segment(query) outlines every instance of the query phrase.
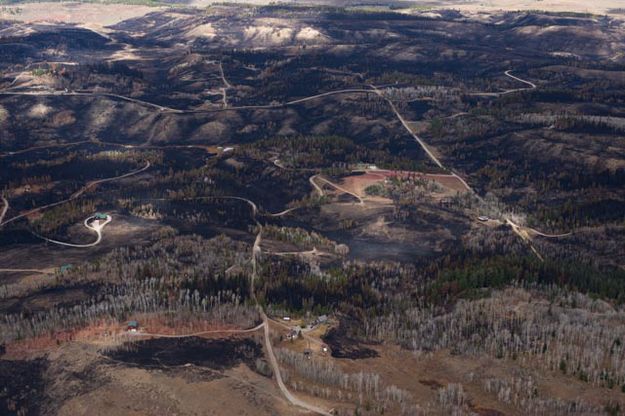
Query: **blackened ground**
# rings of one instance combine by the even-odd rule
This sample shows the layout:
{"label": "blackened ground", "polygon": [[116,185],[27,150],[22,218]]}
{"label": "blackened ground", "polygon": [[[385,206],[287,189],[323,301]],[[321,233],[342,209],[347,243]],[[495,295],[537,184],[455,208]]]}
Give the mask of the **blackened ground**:
{"label": "blackened ground", "polygon": [[146,368],[163,368],[179,366],[188,364],[215,369],[227,369],[243,363],[254,369],[255,360],[262,356],[261,345],[249,339],[238,340],[232,339],[211,340],[197,337],[189,337],[187,338],[160,338],[126,344],[121,348],[107,354],[113,359]]}
{"label": "blackened ground", "polygon": [[40,413],[41,406],[44,401],[44,390],[45,384],[43,378],[43,374],[48,365],[46,360],[38,359],[39,360],[24,361],[0,360],[0,415],[18,415],[22,416],[37,415]]}
{"label": "blackened ground", "polygon": [[344,335],[340,329],[332,328],[322,340],[330,347],[332,357],[337,358],[360,359],[377,357],[378,353],[374,350],[360,344],[356,341]]}

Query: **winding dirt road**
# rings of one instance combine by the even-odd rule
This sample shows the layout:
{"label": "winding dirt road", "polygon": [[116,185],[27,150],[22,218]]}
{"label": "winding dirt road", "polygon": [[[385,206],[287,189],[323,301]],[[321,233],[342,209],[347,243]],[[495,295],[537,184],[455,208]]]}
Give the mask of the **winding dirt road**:
{"label": "winding dirt road", "polygon": [[37,237],[45,241],[55,244],[68,247],[81,248],[87,248],[97,246],[101,242],[102,238],[102,230],[107,224],[111,222],[112,218],[109,214],[105,221],[101,223],[99,221],[95,216],[88,217],[83,223],[86,228],[96,233],[98,238],[93,243],[83,244],[76,244],[64,242],[47,238],[43,236],[33,233]]}
{"label": "winding dirt road", "polygon": [[324,196],[324,193],[322,189],[313,179],[319,175],[314,175],[310,177],[309,180],[310,183],[320,196]]}
{"label": "winding dirt road", "polygon": [[[344,188],[336,184],[335,184],[322,176],[318,175],[314,176],[319,180],[320,180],[334,188],[342,192],[352,196],[357,199],[358,199],[359,203],[359,205],[364,205],[364,199],[360,196],[359,195]],[[315,186],[316,188],[319,186]]]}
{"label": "winding dirt road", "polygon": [[522,79],[511,74],[512,70],[508,70],[503,73],[508,77],[525,84],[529,86],[528,88],[519,88],[506,90],[498,92],[478,92],[470,93],[467,95],[473,96],[496,97],[529,90],[535,89],[537,88],[536,84],[526,80]]}
{"label": "winding dirt road", "polygon": [[51,148],[60,147],[68,147],[77,145],[92,142],[89,140],[85,140],[81,141],[69,143],[55,144],[37,146],[28,148],[15,151],[11,151],[0,154],[0,157],[4,157],[22,154],[25,153],[36,150]]}
{"label": "winding dirt road", "polygon": [[[268,318],[262,307],[258,302],[255,293],[255,288],[254,284],[257,277],[257,259],[262,251],[260,245],[262,241],[262,233],[263,229],[262,225],[257,219],[258,209],[256,204],[247,198],[231,196],[212,197],[203,197],[189,198],[189,200],[214,198],[241,200],[245,202],[250,206],[254,220],[259,229],[258,233],[253,244],[251,261],[252,265],[252,273],[250,277],[250,295],[256,304],[263,323],[253,330],[259,329],[261,325],[264,329],[265,348],[274,374],[279,388],[286,399],[293,405],[312,412],[326,416],[332,416],[330,413],[323,409],[305,402],[292,395],[284,383],[281,374],[280,368],[273,350],[273,346],[271,342]],[[169,200],[165,198],[154,198],[149,200]],[[183,336],[167,336],[170,337],[185,337]],[[253,332],[250,329],[245,331]],[[189,337],[194,335],[185,335]]]}
{"label": "winding dirt road", "polygon": [[250,296],[255,302],[263,322],[265,346],[268,358],[277,382],[279,388],[286,399],[293,405],[303,409],[309,411],[326,416],[333,416],[327,411],[317,406],[308,403],[294,396],[287,388],[282,378],[280,367],[274,352],[270,335],[269,320],[262,306],[258,301],[255,294],[255,281],[258,276],[257,266],[258,258],[262,251],[260,245],[262,241],[262,237],[263,227],[256,217],[257,212],[256,205],[250,201],[253,212],[253,218],[259,230],[255,239],[252,251],[251,264],[252,262],[252,272],[250,278]]}
{"label": "winding dirt road", "polygon": [[118,180],[132,176],[143,172],[150,168],[151,164],[148,160],[146,165],[142,168],[119,176],[97,180],[91,181],[86,184],[82,189],[73,194],[72,194],[71,198],[75,199],[84,193],[88,190],[100,184],[105,183],[112,181]]}
{"label": "winding dirt road", "polygon": [[271,217],[280,217],[288,214],[289,213],[298,209],[300,209],[303,207],[292,207],[294,208],[289,208],[277,213],[268,213],[267,215]]}
{"label": "winding dirt road", "polygon": [[[541,261],[545,260],[536,249],[531,242],[532,234],[549,238],[557,238],[569,236],[572,233],[556,234],[546,234],[530,228],[520,226],[513,222],[509,217],[505,217],[505,221],[522,240],[528,243],[530,248]],[[426,143],[411,130],[409,125],[399,112],[393,102],[384,96],[377,86],[371,85],[378,95],[379,95],[387,101],[393,111],[404,127],[414,138],[427,154],[434,163],[441,168],[446,169],[437,157],[430,151]],[[483,93],[487,95],[494,95],[498,96],[537,88],[536,84],[522,79],[511,74],[512,70],[508,70],[503,74],[515,80],[524,83],[530,87],[510,90],[499,93]],[[479,201],[483,202],[481,196],[459,175],[451,169],[447,169],[462,183],[465,188],[475,196]]]}
{"label": "winding dirt road", "polygon": [[261,315],[265,324],[264,329],[265,342],[270,363],[274,371],[277,383],[284,396],[293,405],[318,414],[326,416],[332,416],[331,413],[317,406],[307,403],[291,394],[287,388],[283,380],[280,372],[278,363],[271,344],[268,319],[263,311]]}
{"label": "winding dirt road", "polygon": [[469,186],[467,182],[459,175],[451,169],[447,169],[437,157],[433,153],[428,146],[418,135],[413,132],[408,123],[400,113],[395,105],[391,100],[384,96],[377,86],[371,85],[378,95],[387,101],[392,110],[403,126],[406,130],[422,148],[430,158],[439,168],[449,170],[453,176],[454,176],[464,185],[467,190],[476,196],[481,199],[475,190]]}
{"label": "winding dirt road", "polygon": [[180,114],[206,114],[224,111],[253,110],[258,109],[278,109],[333,95],[353,93],[361,93],[374,94],[372,90],[352,88],[327,92],[282,103],[273,104],[242,106],[235,106],[211,109],[193,109],[191,110],[177,109],[134,98],[112,93],[84,91],[79,92],[69,91],[46,90],[36,91],[1,91],[0,96],[74,96],[103,97],[116,99],[129,102],[147,107],[153,108],[165,113]]}
{"label": "winding dirt road", "polygon": [[7,199],[3,196],[1,198],[3,205],[2,211],[0,211],[0,225],[4,224],[2,222],[9,208],[9,203]]}
{"label": "winding dirt road", "polygon": [[[533,83],[529,81],[522,79],[511,74],[512,70],[506,70],[504,74],[509,77],[515,80],[528,85],[531,87],[528,89],[535,89],[537,88],[536,84]],[[512,92],[524,90],[526,89],[518,89],[516,90],[508,90]]]}
{"label": "winding dirt road", "polygon": [[144,167],[140,169],[119,176],[93,181],[92,181],[66,199],[32,209],[9,219],[3,222],[0,222],[0,227],[24,217],[41,211],[45,209],[60,205],[78,198],[84,194],[89,189],[99,184],[129,177],[140,173],[148,169],[151,165],[149,160]]}
{"label": "winding dirt road", "polygon": [[148,107],[154,108],[160,111],[175,113],[185,113],[185,110],[180,110],[146,101],[125,96],[113,93],[85,91],[80,92],[70,91],[45,90],[41,91],[5,91],[0,92],[0,96],[4,95],[7,96],[76,96],[99,97],[105,97],[112,98],[137,104]]}

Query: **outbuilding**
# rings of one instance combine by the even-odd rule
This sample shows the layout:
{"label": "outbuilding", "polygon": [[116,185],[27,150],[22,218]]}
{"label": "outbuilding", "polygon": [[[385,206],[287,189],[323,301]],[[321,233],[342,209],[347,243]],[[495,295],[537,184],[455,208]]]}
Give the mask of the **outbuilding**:
{"label": "outbuilding", "polygon": [[72,269],[72,265],[70,264],[65,264],[60,267],[60,272],[63,273],[64,273]]}
{"label": "outbuilding", "polygon": [[127,331],[132,332],[137,332],[138,328],[139,330],[139,325],[138,321],[134,320],[132,320],[127,323]]}

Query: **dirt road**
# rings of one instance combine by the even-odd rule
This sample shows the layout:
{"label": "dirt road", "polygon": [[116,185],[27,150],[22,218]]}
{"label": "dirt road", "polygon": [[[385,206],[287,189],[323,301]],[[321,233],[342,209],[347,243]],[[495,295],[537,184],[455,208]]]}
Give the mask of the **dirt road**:
{"label": "dirt road", "polygon": [[125,335],[136,337],[145,336],[161,338],[179,338],[196,337],[205,335],[216,334],[242,334],[255,332],[265,326],[264,322],[253,328],[246,329],[214,330],[196,332],[196,333],[178,335],[170,334],[164,334],[144,332],[126,332]]}
{"label": "dirt road", "polygon": [[257,300],[255,293],[255,281],[258,276],[257,264],[258,258],[262,251],[260,245],[262,241],[262,235],[263,229],[262,225],[256,218],[256,205],[250,201],[253,208],[254,219],[259,229],[253,245],[251,261],[252,265],[252,273],[250,277],[250,294],[256,305],[263,322],[265,346],[268,358],[277,382],[279,388],[286,399],[293,405],[318,414],[326,416],[332,416],[329,412],[324,409],[308,403],[292,395],[286,386],[282,378],[281,371],[273,349],[270,335],[269,320],[262,306]]}
{"label": "dirt road", "polygon": [[220,76],[224,85],[224,86],[219,89],[221,90],[223,97],[223,104],[224,108],[228,107],[227,94],[227,90],[231,88],[232,88],[232,86],[228,81],[225,76],[222,63],[220,60],[218,65],[220,72]]}
{"label": "dirt road", "polygon": [[90,182],[78,191],[73,194],[68,198],[60,201],[35,208],[13,217],[3,222],[0,222],[0,226],[7,224],[24,217],[41,211],[45,209],[60,205],[78,198],[86,192],[90,188],[99,184],[129,177],[140,173],[148,169],[151,165],[149,160],[144,167],[126,174],[114,177],[94,181]]}
{"label": "dirt road", "polygon": [[343,89],[341,90],[331,91],[282,103],[274,104],[228,107],[224,91],[224,102],[225,106],[223,108],[194,110],[177,109],[138,99],[113,93],[84,91],[77,92],[73,91],[44,90],[38,91],[1,91],[0,96],[76,96],[99,97],[104,97],[116,99],[156,109],[162,112],[176,114],[198,114],[211,113],[223,111],[231,111],[261,109],[274,109],[283,108],[286,106],[298,104],[317,99],[333,95],[351,93],[364,93],[373,94],[373,91],[365,89]]}
{"label": "dirt road", "polygon": [[389,99],[375,86],[371,85],[374,91],[387,102],[396,116],[408,132],[417,142],[427,154],[434,163],[440,168],[444,168],[443,164],[440,161],[431,151],[425,142],[418,136],[414,133],[406,121],[397,109],[394,103]]}
{"label": "dirt road", "polygon": [[[342,192],[352,196],[359,200],[359,205],[364,205],[364,199],[360,196],[359,195],[348,190],[340,186],[335,184],[327,179],[319,175],[315,175],[315,177],[319,180],[320,180],[334,188]],[[322,190],[313,182],[311,182],[314,186],[320,190]]]}
{"label": "dirt road", "polygon": [[[326,416],[332,416],[329,412],[316,406],[309,404],[299,399],[291,394],[284,383],[282,378],[280,369],[273,348],[270,337],[268,318],[261,305],[259,304],[255,295],[255,281],[257,277],[257,259],[262,251],[260,245],[262,241],[262,233],[263,229],[262,225],[257,219],[258,209],[256,204],[252,201],[246,198],[233,196],[214,196],[209,197],[203,197],[189,198],[189,200],[198,199],[231,199],[244,201],[251,207],[253,218],[259,229],[252,248],[251,264],[252,262],[252,273],[250,277],[250,295],[256,304],[260,315],[263,321],[261,325],[264,329],[265,346],[271,367],[276,378],[277,384],[285,398],[293,405],[312,412]],[[149,200],[168,200],[165,198],[154,198]]]}
{"label": "dirt road", "polygon": [[493,97],[497,97],[514,93],[524,91],[535,89],[538,87],[535,84],[529,81],[522,79],[511,74],[512,70],[504,71],[505,76],[525,84],[529,86],[528,88],[518,88],[506,90],[498,92],[476,92],[470,93],[467,95],[476,96]]}
{"label": "dirt road", "polygon": [[9,208],[9,203],[7,199],[3,196],[1,198],[3,205],[2,211],[0,211],[0,225],[4,224],[2,222]]}
{"label": "dirt road", "polygon": [[289,208],[277,213],[269,213],[266,215],[273,217],[280,217],[285,215],[295,210],[302,208],[303,207],[292,207],[294,208]]}
{"label": "dirt road", "polygon": [[309,178],[309,181],[314,188],[320,196],[324,196],[324,193],[322,189],[314,180],[318,175],[314,175]]}
{"label": "dirt road", "polygon": [[274,371],[277,383],[284,396],[291,404],[306,410],[325,416],[332,416],[332,414],[321,408],[303,401],[291,394],[284,383],[279,369],[279,365],[276,358],[271,344],[268,320],[267,316],[266,316],[263,311],[261,315],[265,324],[264,327],[265,342],[270,363]]}
{"label": "dirt road", "polygon": [[11,273],[20,272],[36,273],[43,274],[54,274],[54,272],[49,270],[39,269],[20,269],[4,268],[0,268],[0,273],[3,272]]}
{"label": "dirt road", "polygon": [[60,147],[68,147],[91,142],[88,140],[83,140],[83,141],[68,143],[37,146],[32,147],[20,150],[6,152],[0,155],[0,157],[3,157],[17,155],[25,153],[36,150],[51,148]]}
{"label": "dirt road", "polygon": [[63,242],[56,240],[50,239],[34,233],[33,234],[39,238],[48,242],[59,245],[64,246],[78,248],[87,248],[97,246],[101,242],[102,238],[102,230],[107,224],[111,222],[112,218],[109,214],[105,221],[101,223],[93,216],[86,218],[83,224],[86,228],[93,231],[97,234],[97,239],[93,243],[85,244],[76,244]]}
{"label": "dirt road", "polygon": [[[504,74],[509,77],[522,83],[524,83],[530,86],[529,90],[530,89],[535,89],[538,87],[533,83],[529,81],[525,80],[524,80],[511,74],[512,70],[509,70],[504,72]],[[525,90],[523,89],[519,89],[515,90],[508,90],[511,91],[516,91]]]}
{"label": "dirt road", "polygon": [[117,99],[157,109],[159,111],[175,113],[184,113],[184,110],[180,110],[146,101],[113,93],[100,92],[84,91],[79,92],[73,91],[44,90],[38,91],[9,91],[5,90],[5,91],[0,92],[0,96],[4,95],[7,96],[76,96],[99,97],[105,97]]}

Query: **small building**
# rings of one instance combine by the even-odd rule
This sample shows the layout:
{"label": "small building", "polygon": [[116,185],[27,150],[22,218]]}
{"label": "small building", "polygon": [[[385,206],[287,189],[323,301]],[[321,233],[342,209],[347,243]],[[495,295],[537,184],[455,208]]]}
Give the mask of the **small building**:
{"label": "small building", "polygon": [[299,337],[302,333],[302,329],[299,325],[292,327],[287,335],[287,337],[290,339],[295,339]]}
{"label": "small building", "polygon": [[127,323],[127,331],[132,332],[137,332],[139,325],[137,321],[136,320],[132,320]]}
{"label": "small building", "polygon": [[487,216],[479,216],[478,219],[480,221],[485,222],[490,220],[491,219]]}
{"label": "small building", "polygon": [[284,316],[282,319],[284,320],[282,321],[289,321],[292,319],[288,316]]}
{"label": "small building", "polygon": [[308,359],[311,359],[312,355],[312,350],[309,348],[305,348],[303,352],[304,357]]}
{"label": "small building", "polygon": [[108,218],[107,214],[98,212],[98,213],[95,214],[95,219],[100,220],[106,220]]}
{"label": "small building", "polygon": [[65,264],[60,267],[60,272],[63,273],[64,273],[72,269],[72,265],[70,264]]}
{"label": "small building", "polygon": [[452,198],[447,197],[443,197],[440,201],[440,206],[447,208],[451,207],[453,205],[453,201]]}
{"label": "small building", "polygon": [[317,319],[317,323],[319,324],[323,324],[327,322],[328,320],[328,316],[326,315],[320,315]]}
{"label": "small building", "polygon": [[232,147],[226,147],[223,149],[223,153],[231,152],[235,149]]}

